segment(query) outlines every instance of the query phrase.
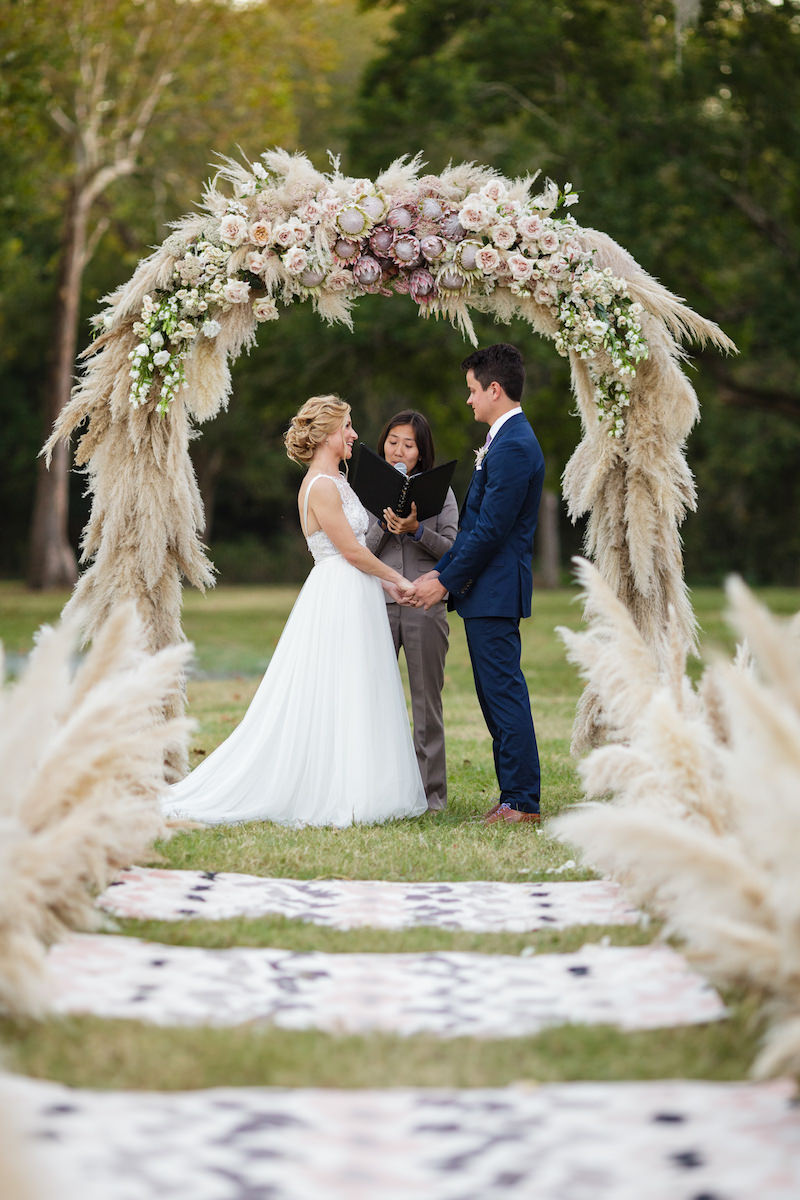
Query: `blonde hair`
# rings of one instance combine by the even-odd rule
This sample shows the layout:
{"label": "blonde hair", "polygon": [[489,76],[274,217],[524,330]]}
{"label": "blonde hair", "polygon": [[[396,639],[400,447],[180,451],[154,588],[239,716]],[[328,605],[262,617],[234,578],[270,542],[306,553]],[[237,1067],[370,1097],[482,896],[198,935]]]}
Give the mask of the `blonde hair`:
{"label": "blonde hair", "polygon": [[349,405],[334,394],[310,397],[296,414],[284,436],[284,442],[288,456],[294,461],[302,465],[308,464],[319,446],[324,442],[326,437],[342,428],[351,410]]}

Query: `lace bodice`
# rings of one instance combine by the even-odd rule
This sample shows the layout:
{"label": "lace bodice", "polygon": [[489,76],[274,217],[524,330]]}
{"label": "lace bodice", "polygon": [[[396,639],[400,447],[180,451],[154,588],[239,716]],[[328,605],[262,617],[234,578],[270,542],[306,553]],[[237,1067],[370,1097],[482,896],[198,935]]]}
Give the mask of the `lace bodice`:
{"label": "lace bodice", "polygon": [[[319,477],[332,479],[338,487],[345,516],[359,542],[364,545],[369,522],[367,512],[345,478],[338,475],[319,475],[314,477],[306,490],[303,525],[307,529],[308,521],[308,499],[311,488]],[[306,536],[308,548],[316,564],[326,559],[336,556],[340,553],[322,529]]]}

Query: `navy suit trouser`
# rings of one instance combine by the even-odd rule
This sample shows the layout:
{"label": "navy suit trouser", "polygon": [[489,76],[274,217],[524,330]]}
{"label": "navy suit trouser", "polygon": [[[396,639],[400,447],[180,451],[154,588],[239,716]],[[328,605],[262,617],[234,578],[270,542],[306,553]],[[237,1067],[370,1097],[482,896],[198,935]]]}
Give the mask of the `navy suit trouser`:
{"label": "navy suit trouser", "polygon": [[510,617],[464,617],[464,624],[478,699],[492,740],[496,774],[500,787],[500,801],[522,811],[539,812],[540,786],[540,765],[527,685],[521,669],[521,642],[518,619]]}

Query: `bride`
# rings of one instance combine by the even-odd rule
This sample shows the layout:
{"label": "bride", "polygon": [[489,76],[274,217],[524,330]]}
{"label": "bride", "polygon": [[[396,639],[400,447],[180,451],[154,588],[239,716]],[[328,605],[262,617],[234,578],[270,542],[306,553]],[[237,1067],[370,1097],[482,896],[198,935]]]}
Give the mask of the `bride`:
{"label": "bride", "polygon": [[314,564],[295,604],[262,681],[239,727],[187,777],[169,790],[163,802],[165,815],[215,824],[263,820],[289,825],[347,826],[421,814],[428,807],[412,743],[404,695],[380,584],[398,601],[413,592],[413,584],[366,550],[367,513],[339,470],[339,462],[349,460],[357,435],[351,423],[349,405],[332,395],[310,398],[294,417],[284,440],[289,457],[308,468],[297,497],[301,523]]}

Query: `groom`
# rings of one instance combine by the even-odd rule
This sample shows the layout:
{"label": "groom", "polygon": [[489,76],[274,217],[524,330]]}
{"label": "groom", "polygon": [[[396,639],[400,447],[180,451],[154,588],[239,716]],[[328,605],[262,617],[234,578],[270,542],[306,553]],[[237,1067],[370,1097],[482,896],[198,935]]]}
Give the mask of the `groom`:
{"label": "groom", "polygon": [[462,362],[469,393],[467,400],[476,420],[490,426],[485,445],[477,454],[475,470],[460,515],[460,528],[454,543],[431,571],[416,580],[416,598],[426,609],[450,593],[448,605],[463,617],[479,704],[492,737],[496,773],[501,797],[483,818],[485,824],[539,824],[540,766],[527,685],[521,670],[520,618],[530,616],[532,587],[531,556],[545,469],[541,447],[520,405],[525,377],[524,363],[517,347],[499,343],[473,353]]}

